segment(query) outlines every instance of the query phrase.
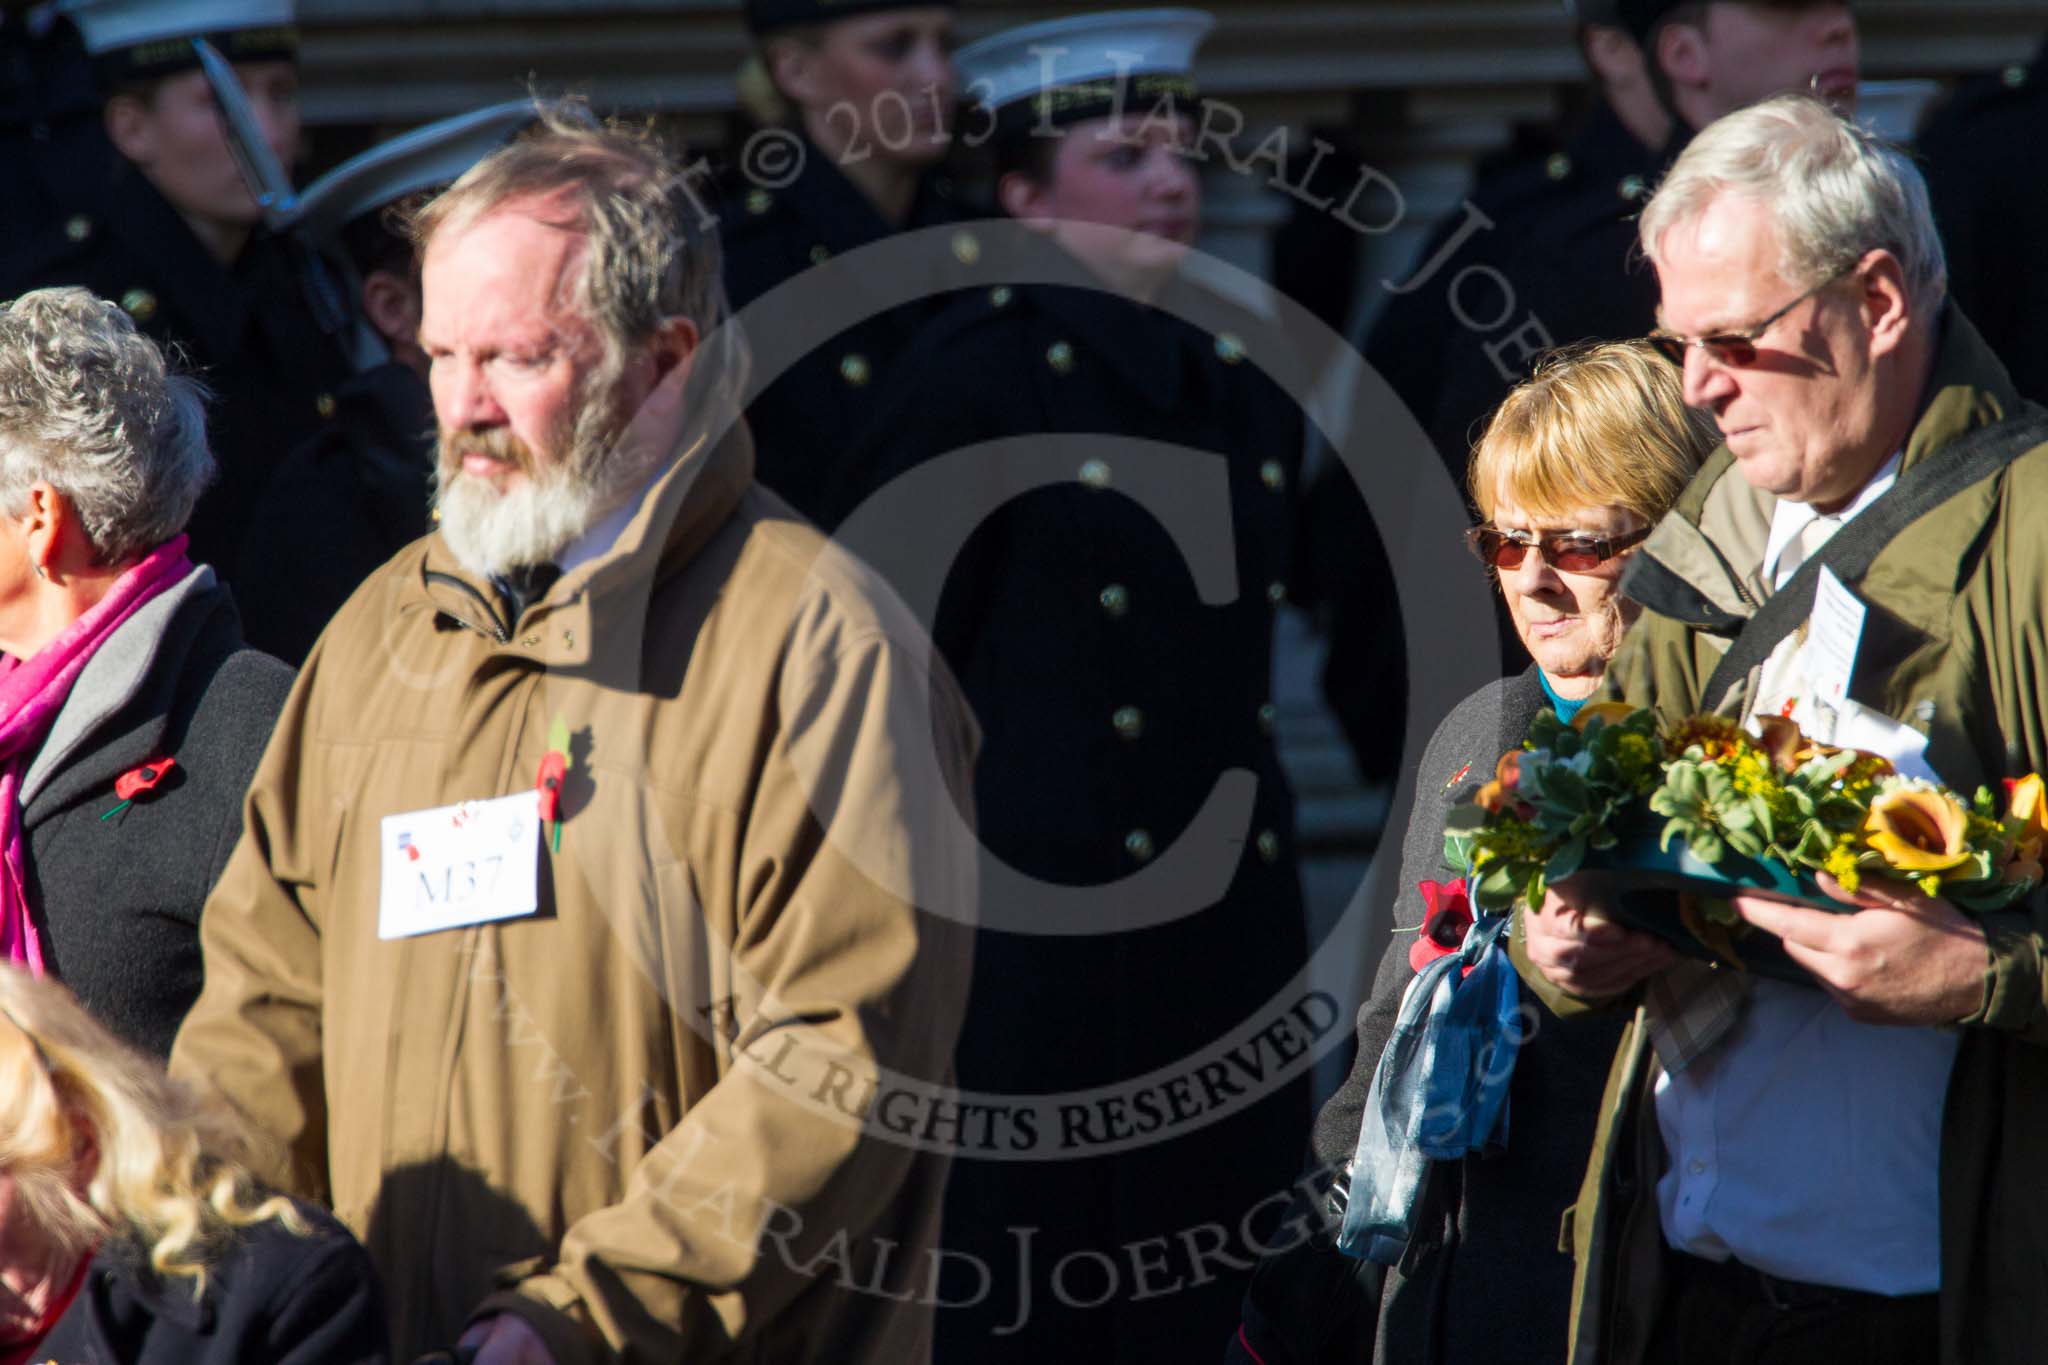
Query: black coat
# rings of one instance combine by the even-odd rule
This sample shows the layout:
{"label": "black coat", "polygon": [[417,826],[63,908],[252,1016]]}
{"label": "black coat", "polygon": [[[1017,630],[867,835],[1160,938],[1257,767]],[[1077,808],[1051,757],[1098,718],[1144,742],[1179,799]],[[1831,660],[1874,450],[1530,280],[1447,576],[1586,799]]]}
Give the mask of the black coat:
{"label": "black coat", "polygon": [[[198,925],[202,907],[242,832],[242,799],[293,679],[288,667],[243,647],[234,604],[226,589],[213,585],[180,603],[131,697],[85,735],[25,806],[29,894],[51,968],[96,1018],[132,1044],[167,1058],[178,1026],[201,990],[202,972]],[[124,773],[168,754],[178,765],[164,784],[115,816],[115,781]],[[46,746],[64,730],[61,714]],[[94,677],[90,664],[78,687]]]}
{"label": "black coat", "polygon": [[[848,477],[842,461],[874,420],[877,401],[896,372],[898,357],[944,301],[938,298],[886,308],[794,362],[768,385],[746,412],[756,446],[756,478],[820,526],[830,530],[868,490],[865,482]],[[940,174],[928,175],[902,228],[891,226],[824,152],[805,138],[803,167],[790,185],[774,191],[745,183],[734,186],[718,209],[728,301],[735,313],[812,267],[893,234],[959,221],[950,181]],[[979,253],[964,228],[947,249],[971,255]],[[767,330],[773,331],[773,318],[761,318]]]}
{"label": "black coat", "polygon": [[321,426],[334,409],[334,389],[349,373],[340,338],[347,316],[335,293],[324,321],[312,300],[303,248],[288,239],[257,231],[230,268],[207,252],[178,213],[139,172],[117,157],[115,167],[86,201],[68,213],[0,285],[0,298],[47,286],[78,285],[119,304],[210,390],[208,441],[218,464],[218,478],[200,500],[188,525],[193,557],[230,573],[256,498],[280,460]]}
{"label": "black coat", "polygon": [[210,1268],[204,1295],[195,1303],[187,1279],[162,1280],[148,1269],[145,1255],[130,1244],[104,1249],[94,1257],[76,1299],[30,1358],[82,1365],[381,1365],[391,1358],[381,1290],[367,1254],[340,1224],[308,1204],[297,1209],[312,1227],[308,1236],[297,1236],[272,1219],[241,1230]]}
{"label": "black coat", "polygon": [[99,92],[79,34],[69,19],[52,16],[32,24],[25,7],[9,7],[0,17],[0,202],[7,206],[0,223],[0,281],[16,278],[26,258],[44,249],[110,174],[115,154],[104,133]]}
{"label": "black coat", "polygon": [[[1521,1048],[1510,1084],[1510,1139],[1505,1153],[1432,1166],[1408,1259],[1382,1279],[1378,1269],[1344,1255],[1324,1235],[1262,1263],[1245,1304],[1246,1336],[1268,1365],[1487,1365],[1504,1360],[1563,1360],[1574,1263],[1558,1246],[1560,1218],[1575,1199],[1591,1146],[1602,1091],[1624,1020],[1597,1015],[1561,1022],[1524,987],[1535,1028]],[[1394,923],[1408,930],[1424,918],[1418,882],[1455,879],[1443,863],[1443,830],[1448,813],[1492,777],[1498,757],[1520,745],[1536,712],[1548,704],[1534,667],[1485,687],[1454,708],[1431,738],[1417,775],[1415,802],[1404,837]],[[1319,1170],[1342,1169],[1355,1150],[1369,1088],[1414,972],[1407,956],[1415,935],[1404,930],[1389,942],[1357,1027],[1358,1051],[1352,1073],[1315,1120],[1312,1155]]]}
{"label": "black coat", "polygon": [[249,644],[297,666],[335,612],[377,567],[429,530],[435,421],[426,385],[413,370],[394,362],[356,376],[335,389],[336,409],[332,420],[284,461],[256,504],[235,572],[236,594]]}
{"label": "black coat", "polygon": [[[1257,791],[1248,826],[1231,832],[1221,884],[1202,887],[1170,922],[1116,932],[1051,937],[982,928],[957,1066],[966,1090],[1042,1094],[1126,1082],[1266,1022],[1258,1011],[1303,965],[1306,951],[1289,790],[1271,740],[1270,680],[1274,615],[1285,585],[1300,417],[1241,355],[1249,334],[1215,336],[1103,292],[1032,285],[964,295],[921,336],[880,424],[897,475],[984,440],[1073,432],[1090,437],[1039,470],[1048,443],[1021,442],[1021,465],[984,454],[970,476],[998,498],[1034,468],[1052,481],[1007,501],[973,532],[946,582],[935,633],[984,729],[975,785],[976,818],[985,847],[1013,868],[1045,882],[1093,888],[1127,880],[1172,849],[1226,769],[1254,775]],[[1211,1357],[1233,1321],[1239,1285],[1214,1267],[1173,1293],[1086,1310],[1063,1308],[1045,1289],[1046,1266],[1077,1250],[1124,1258],[1124,1247],[1209,1222],[1236,1229],[1254,1203],[1292,1180],[1306,1108],[1305,1078],[1219,1123],[1124,1154],[1037,1162],[955,1160],[943,1245],[993,1264],[999,1289],[981,1306],[940,1315],[940,1360],[1179,1360]],[[1233,540],[1212,603],[1204,603],[1181,550],[1153,514],[1122,493],[1148,478],[1117,435],[1173,444],[1155,491],[1170,505],[1205,473],[1218,476]],[[914,504],[881,530],[855,519],[842,528],[850,549],[869,556],[915,600],[933,591],[890,553],[960,507]],[[1017,1227],[1041,1228],[1032,1255],[1039,1286],[1030,1325],[1011,1335],[992,1334],[1016,1312]],[[985,892],[985,920],[1003,909]]]}
{"label": "black coat", "polygon": [[[1432,411],[1421,413],[1447,463],[1462,482],[1473,440],[1512,386],[1529,373],[1535,358],[1523,344],[1503,346],[1513,331],[1534,317],[1545,339],[1557,345],[1642,337],[1654,327],[1658,293],[1655,272],[1637,249],[1637,223],[1642,207],[1689,134],[1680,134],[1660,153],[1644,147],[1603,101],[1566,150],[1503,181],[1488,212],[1497,225],[1473,237],[1466,254],[1417,291],[1417,307],[1432,306],[1453,318],[1437,342],[1438,386]],[[1458,321],[1451,292],[1463,269],[1491,267],[1509,282],[1511,300],[1490,277],[1469,276],[1454,300],[1470,322],[1489,323],[1505,312],[1506,322],[1484,331]]]}
{"label": "black coat", "polygon": [[2007,366],[2020,393],[2038,401],[2048,398],[2048,262],[2042,259],[2038,230],[2048,219],[2048,182],[2018,166],[2048,139],[2048,41],[2033,62],[1963,83],[1923,130],[1917,142],[1948,260],[1951,294]]}

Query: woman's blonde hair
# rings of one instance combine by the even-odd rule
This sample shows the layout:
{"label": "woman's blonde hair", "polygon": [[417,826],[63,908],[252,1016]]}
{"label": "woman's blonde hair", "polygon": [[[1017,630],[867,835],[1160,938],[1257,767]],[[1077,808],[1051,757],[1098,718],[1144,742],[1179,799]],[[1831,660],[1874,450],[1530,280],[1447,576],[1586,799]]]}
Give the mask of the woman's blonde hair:
{"label": "woman's blonde hair", "polygon": [[736,73],[736,93],[739,106],[753,124],[762,129],[794,127],[800,114],[795,103],[777,84],[772,73],[773,49],[777,44],[792,43],[814,49],[823,43],[823,25],[786,25],[763,37]]}
{"label": "woman's blonde hair", "polygon": [[[296,1234],[310,1230],[286,1197],[260,1193],[247,1163],[253,1144],[231,1114],[169,1079],[155,1062],[122,1043],[86,1013],[63,987],[0,963],[0,1171],[14,1178],[21,1213],[39,1233],[67,1253],[84,1254],[107,1239],[129,1239],[145,1252],[150,1266],[162,1277],[190,1277],[195,1301],[204,1290],[208,1264],[238,1228],[275,1218]],[[93,1167],[82,1198],[75,1186],[89,1164]]]}
{"label": "woman's blonde hair", "polygon": [[1652,525],[1670,509],[1720,437],[1709,415],[1684,405],[1680,372],[1642,340],[1565,347],[1546,356],[1528,379],[1516,386],[1493,414],[1473,451],[1467,488],[1482,517],[1491,522],[1498,504],[1505,501],[1538,518],[1565,518],[1586,507],[1620,506]]}

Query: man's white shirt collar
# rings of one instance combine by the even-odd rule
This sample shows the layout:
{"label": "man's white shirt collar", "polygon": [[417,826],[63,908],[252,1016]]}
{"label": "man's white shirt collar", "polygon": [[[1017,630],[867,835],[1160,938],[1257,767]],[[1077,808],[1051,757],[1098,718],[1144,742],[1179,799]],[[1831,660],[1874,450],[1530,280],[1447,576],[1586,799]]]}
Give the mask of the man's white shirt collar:
{"label": "man's white shirt collar", "polygon": [[[1783,587],[1791,572],[1779,573],[1779,562],[1785,551],[1808,525],[1824,515],[1808,504],[1782,499],[1777,501],[1762,563],[1765,575],[1775,589]],[[1828,515],[1838,526],[1852,520],[1892,487],[1902,467],[1903,451],[1895,452],[1848,505],[1838,512]],[[1794,563],[1790,570],[1795,573],[1798,565]]]}

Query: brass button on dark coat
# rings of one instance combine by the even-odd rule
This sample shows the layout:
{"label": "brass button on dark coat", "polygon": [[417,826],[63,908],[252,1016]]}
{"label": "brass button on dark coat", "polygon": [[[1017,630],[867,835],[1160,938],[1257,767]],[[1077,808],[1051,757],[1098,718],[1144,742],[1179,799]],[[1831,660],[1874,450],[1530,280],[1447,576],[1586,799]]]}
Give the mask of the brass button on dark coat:
{"label": "brass button on dark coat", "polygon": [[1135,740],[1141,737],[1144,731],[1145,719],[1141,710],[1133,706],[1126,706],[1117,709],[1112,716],[1112,726],[1121,737],[1127,740]]}
{"label": "brass button on dark coat", "polygon": [[1129,608],[1129,590],[1121,584],[1109,584],[1098,595],[1098,601],[1104,612],[1113,618],[1120,618],[1125,615]]}
{"label": "brass button on dark coat", "polygon": [[1150,860],[1156,851],[1153,839],[1149,832],[1143,829],[1137,829],[1129,833],[1124,840],[1124,846],[1127,853],[1134,860],[1142,863]]}

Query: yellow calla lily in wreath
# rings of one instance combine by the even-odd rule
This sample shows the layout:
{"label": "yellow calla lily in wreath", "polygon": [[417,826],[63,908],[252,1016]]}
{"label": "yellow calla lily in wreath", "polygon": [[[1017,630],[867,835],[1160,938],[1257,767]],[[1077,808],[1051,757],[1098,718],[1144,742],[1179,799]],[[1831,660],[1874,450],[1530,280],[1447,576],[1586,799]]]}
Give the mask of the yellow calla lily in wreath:
{"label": "yellow calla lily in wreath", "polygon": [[1967,839],[1968,817],[1964,806],[1950,794],[1928,787],[1901,787],[1880,794],[1873,800],[1864,828],[1867,844],[1882,856],[1892,869],[1914,875],[1939,874],[1960,866],[1971,858]]}

